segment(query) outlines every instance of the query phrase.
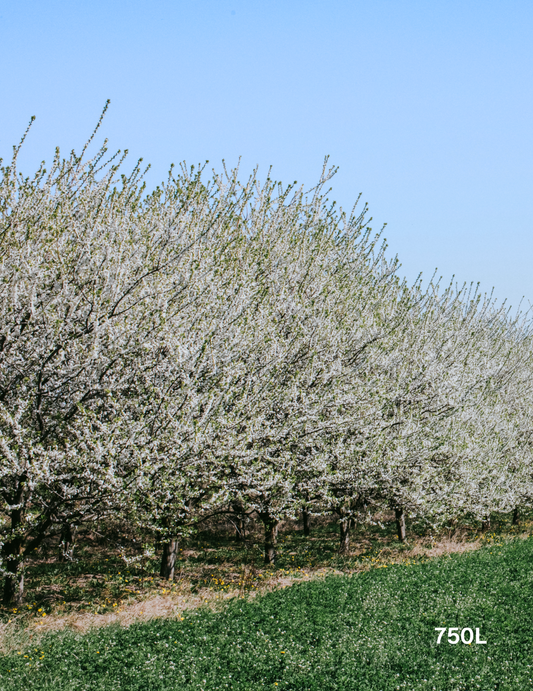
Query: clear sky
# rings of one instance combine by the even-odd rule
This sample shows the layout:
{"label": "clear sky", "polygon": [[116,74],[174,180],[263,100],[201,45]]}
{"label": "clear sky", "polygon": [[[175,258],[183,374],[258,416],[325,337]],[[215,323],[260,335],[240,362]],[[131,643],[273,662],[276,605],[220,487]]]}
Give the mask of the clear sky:
{"label": "clear sky", "polygon": [[210,162],[206,170],[222,171],[222,159],[233,168],[241,155],[241,178],[245,179],[257,164],[261,182],[272,164],[272,177],[287,184],[296,180],[308,188],[317,182],[325,154],[338,169],[329,197],[349,212],[359,193],[369,205],[374,231],[385,223],[390,254],[399,254],[403,274],[413,281],[420,271],[428,279],[437,267],[444,280],[472,281],[515,306],[524,295],[526,307],[533,296],[533,2],[528,0],[43,0],[1,0],[0,5],[0,154],[6,163],[32,115],[37,117],[20,157],[19,169],[31,175],[43,159],[50,163],[56,144],[66,157],[72,148],[80,152],[108,98],[112,101],[99,135],[98,145],[108,136],[110,151],[129,148],[129,170],[140,156],[153,165],[146,179],[150,189],[166,178],[170,164]]}

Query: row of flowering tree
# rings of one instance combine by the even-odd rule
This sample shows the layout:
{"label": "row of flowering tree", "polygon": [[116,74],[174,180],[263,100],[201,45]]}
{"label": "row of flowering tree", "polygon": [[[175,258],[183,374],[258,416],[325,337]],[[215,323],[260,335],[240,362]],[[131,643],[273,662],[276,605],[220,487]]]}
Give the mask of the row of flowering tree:
{"label": "row of flowering tree", "polygon": [[252,514],[264,525],[265,562],[274,563],[278,527],[284,519],[332,513],[340,523],[340,551],[349,551],[350,529],[358,521],[372,521],[383,508],[395,510],[400,539],[404,539],[406,515],[440,526],[466,515],[487,521],[493,511],[516,511],[531,505],[533,490],[531,443],[533,356],[527,318],[512,315],[488,297],[431,282],[427,290],[397,278],[398,261],[387,259],[385,244],[366,226],[366,209],[348,214],[328,204],[323,187],[336,171],[325,164],[318,185],[308,192],[268,180],[261,186],[255,173],[242,185],[237,169],[204,183],[201,170],[182,168],[148,195],[139,162],[129,176],[116,177],[124,158],[106,160],[106,143],[88,162],[83,160],[92,137],[81,153],[62,160],[58,150],[48,173],[43,164],[32,179],[17,173],[18,146],[0,181],[0,566],[4,580],[4,603],[22,601],[25,560],[52,530],[62,529],[63,553],[68,556],[73,526],[107,516],[126,518],[140,530],[150,531],[161,550],[161,577],[172,578],[180,540],[208,516],[231,513],[237,523]]}

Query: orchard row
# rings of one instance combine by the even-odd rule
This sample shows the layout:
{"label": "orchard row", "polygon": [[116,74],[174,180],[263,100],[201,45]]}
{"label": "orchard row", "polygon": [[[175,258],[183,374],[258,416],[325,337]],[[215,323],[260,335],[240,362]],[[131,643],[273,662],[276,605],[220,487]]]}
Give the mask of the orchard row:
{"label": "orchard row", "polygon": [[58,149],[49,172],[43,165],[31,179],[17,173],[18,146],[9,165],[0,168],[0,561],[6,604],[23,600],[24,562],[50,531],[61,524],[67,554],[71,526],[111,516],[125,518],[162,545],[161,575],[171,579],[180,539],[208,517],[229,512],[237,523],[252,515],[264,524],[266,563],[274,562],[278,523],[298,515],[336,514],[340,525],[341,552],[349,549],[350,528],[355,522],[370,521],[385,508],[395,510],[401,538],[406,514],[440,527],[467,515],[487,521],[491,513],[530,507],[533,494],[532,454],[533,354],[528,315],[516,315],[476,291],[401,281],[380,237],[367,226],[366,209],[348,214],[327,201],[324,185],[336,171],[325,164],[318,185],[308,192],[270,180],[260,186],[255,170],[245,185],[238,180],[238,169],[202,181],[203,169],[171,168],[167,181],[146,194],[139,161],[130,175],[116,176],[125,158],[105,160],[106,142],[91,160],[83,160],[91,138],[81,154],[61,159]]}

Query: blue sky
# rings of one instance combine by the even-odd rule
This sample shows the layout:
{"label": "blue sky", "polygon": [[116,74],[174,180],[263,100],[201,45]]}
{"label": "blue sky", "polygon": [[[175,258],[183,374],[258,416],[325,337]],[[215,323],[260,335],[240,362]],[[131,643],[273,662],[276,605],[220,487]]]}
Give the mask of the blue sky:
{"label": "blue sky", "polygon": [[139,156],[153,165],[146,179],[150,189],[166,177],[170,164],[210,162],[206,169],[222,170],[222,159],[233,168],[241,155],[241,178],[245,179],[257,164],[261,181],[272,164],[272,177],[287,184],[296,180],[308,188],[317,182],[325,154],[338,169],[329,197],[349,212],[359,193],[369,205],[375,231],[385,223],[390,254],[399,254],[403,274],[413,281],[420,271],[428,279],[437,267],[444,281],[480,282],[481,288],[516,306],[522,297],[533,303],[533,7],[531,0],[155,0],[146,3],[135,0],[4,0],[0,4],[0,43],[2,47],[0,129],[0,156],[7,160],[33,114],[37,119],[20,155],[19,169],[31,175],[41,160],[51,161],[56,144],[66,157],[72,148],[80,151],[108,98],[112,100],[97,142],[108,136],[110,151],[129,148],[130,169]]}

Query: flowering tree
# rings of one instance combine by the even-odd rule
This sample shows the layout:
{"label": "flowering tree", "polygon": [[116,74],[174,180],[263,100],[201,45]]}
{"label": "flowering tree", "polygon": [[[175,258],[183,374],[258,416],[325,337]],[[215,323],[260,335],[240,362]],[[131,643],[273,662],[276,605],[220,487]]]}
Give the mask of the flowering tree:
{"label": "flowering tree", "polygon": [[459,436],[465,451],[459,465],[460,487],[453,507],[449,507],[448,511],[457,515],[470,515],[482,521],[485,528],[490,526],[490,513],[515,511],[519,506],[530,506],[533,475],[531,459],[531,390],[533,370],[532,363],[531,338],[525,318],[519,315],[513,319],[493,319],[491,324],[485,326],[484,338],[478,338],[478,347],[487,358],[484,368],[485,379],[483,388],[479,390],[476,405],[463,412],[463,427]]}
{"label": "flowering tree", "polygon": [[[337,296],[330,295],[333,243],[331,230],[320,216],[316,194],[310,207],[303,204],[301,192],[287,205],[290,188],[274,197],[275,184],[269,180],[261,190],[252,177],[235,201],[233,215],[227,223],[219,223],[208,243],[195,248],[202,301],[195,303],[193,311],[178,313],[168,329],[166,372],[152,379],[157,400],[165,400],[157,409],[157,432],[151,433],[153,450],[139,490],[144,509],[138,519],[170,537],[164,552],[161,574],[170,577],[174,563],[165,555],[176,552],[179,534],[194,522],[229,503],[247,512],[256,511],[265,526],[266,560],[273,562],[277,523],[299,505],[293,485],[299,445],[326,429],[321,419],[334,399],[324,404],[325,393],[335,375],[334,351],[327,346],[333,335],[325,314]],[[235,170],[227,185],[215,175],[216,197],[225,209],[237,191]],[[168,386],[172,382],[186,378],[187,387]],[[257,193],[254,205],[247,206],[255,185]],[[186,352],[188,357],[180,358],[177,352]]]}
{"label": "flowering tree", "polygon": [[[382,431],[383,427],[382,410],[387,393],[382,370],[384,358],[394,336],[409,312],[413,299],[407,285],[396,278],[397,261],[387,262],[384,257],[385,245],[373,253],[362,247],[356,247],[341,263],[344,279],[342,283],[336,319],[339,326],[336,347],[339,369],[334,397],[335,407],[335,423],[321,441],[323,464],[321,477],[310,473],[307,464],[303,463],[301,484],[307,497],[313,497],[316,511],[332,513],[338,517],[340,530],[340,553],[349,552],[350,528],[357,520],[368,520],[371,516],[370,511],[378,497],[376,481],[377,468],[381,465]],[[314,493],[308,485],[312,482]]]}
{"label": "flowering tree", "polygon": [[[274,562],[277,527],[283,518],[294,517],[303,504],[315,501],[322,494],[332,437],[338,438],[347,425],[347,410],[359,400],[347,371],[355,368],[354,348],[356,341],[361,352],[382,332],[370,316],[373,301],[380,299],[394,268],[383,261],[383,248],[374,254],[377,238],[372,239],[364,224],[364,214],[336,217],[331,207],[328,211],[320,191],[325,179],[324,174],[311,202],[304,205],[301,194],[289,205],[277,206],[266,224],[261,208],[250,219],[249,238],[260,247],[256,261],[258,281],[264,286],[265,300],[255,314],[253,338],[243,354],[244,369],[239,388],[241,394],[229,411],[224,427],[233,434],[219,439],[218,450],[228,469],[230,497],[247,511],[256,511],[265,528],[265,563]],[[347,342],[352,345],[351,362],[346,359]]]}
{"label": "flowering tree", "polygon": [[[262,300],[262,287],[254,280],[255,268],[251,257],[255,251],[243,229],[242,217],[253,192],[253,178],[239,191],[236,170],[227,184],[215,175],[213,185],[207,185],[209,204],[197,218],[196,230],[175,268],[178,273],[187,272],[187,288],[174,302],[172,311],[166,315],[165,328],[158,333],[159,347],[165,356],[154,361],[136,394],[137,403],[141,406],[146,432],[143,448],[143,459],[139,467],[134,492],[129,494],[129,513],[137,524],[156,533],[163,546],[160,576],[172,579],[180,540],[199,521],[223,509],[228,499],[227,482],[216,451],[221,434],[225,434],[224,422],[226,413],[236,395],[248,332],[256,330],[253,316]],[[183,178],[171,182],[165,189],[166,199],[180,199],[173,191],[191,184],[183,168]],[[178,220],[172,211],[173,201],[164,205],[166,222],[175,226]],[[184,232],[191,233],[194,227],[189,218],[182,218]]]}
{"label": "flowering tree", "polygon": [[442,522],[458,516],[467,505],[474,513],[494,511],[497,503],[487,496],[483,509],[475,509],[472,491],[473,475],[478,489],[484,484],[484,466],[496,472],[501,454],[495,451],[496,436],[490,432],[505,423],[502,406],[498,403],[499,389],[512,383],[519,362],[514,355],[516,338],[509,338],[509,331],[522,332],[516,323],[511,323],[503,306],[498,307],[491,299],[449,289],[439,297],[435,286],[430,286],[426,299],[417,303],[411,310],[404,330],[387,365],[391,388],[385,413],[390,422],[384,430],[386,435],[380,486],[389,506],[396,510],[400,540],[405,538],[405,512],[436,522]]}
{"label": "flowering tree", "polygon": [[[134,480],[145,427],[135,391],[160,344],[158,334],[165,326],[165,315],[177,295],[184,291],[189,276],[175,273],[174,266],[189,242],[175,228],[158,224],[157,193],[142,204],[138,163],[129,179],[123,176],[121,190],[111,186],[121,162],[112,165],[99,181],[96,175],[113,161],[99,165],[106,151],[105,142],[95,158],[83,164],[83,154],[61,161],[58,149],[49,174],[42,166],[32,180],[16,175],[17,146],[10,166],[2,168],[0,192],[0,495],[2,503],[1,564],[4,576],[4,602],[20,601],[23,591],[23,566],[25,557],[40,544],[51,524],[72,524],[112,510],[121,491]],[[192,182],[181,203],[186,209],[192,197],[205,198],[205,190]]]}

